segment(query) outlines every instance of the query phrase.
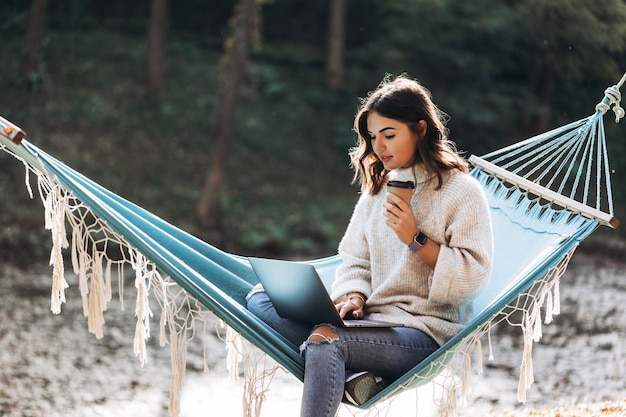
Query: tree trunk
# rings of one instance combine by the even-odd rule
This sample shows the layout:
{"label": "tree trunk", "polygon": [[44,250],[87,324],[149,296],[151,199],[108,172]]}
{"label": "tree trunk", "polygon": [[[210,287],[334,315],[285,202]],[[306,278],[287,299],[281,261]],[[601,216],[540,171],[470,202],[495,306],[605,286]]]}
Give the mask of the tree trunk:
{"label": "tree trunk", "polygon": [[27,26],[20,64],[19,75],[22,80],[26,81],[30,88],[35,88],[38,82],[41,78],[40,68],[42,52],[41,53],[43,39],[44,27],[44,21],[46,10],[47,0],[32,0],[27,22]]}
{"label": "tree trunk", "polygon": [[328,39],[328,49],[326,75],[328,88],[334,89],[339,86],[343,79],[344,54],[345,46],[345,27],[346,5],[346,0],[331,0],[330,7],[330,21]]}
{"label": "tree trunk", "polygon": [[[232,71],[227,75],[222,71],[218,93],[218,109],[216,113],[216,122],[213,145],[204,184],[196,209],[196,214],[199,219],[208,223],[212,228],[218,228],[221,223],[220,201],[221,186],[223,182],[230,143],[232,139],[235,121],[236,111],[239,99],[239,89],[244,68],[233,64]],[[231,67],[230,64],[224,67]]]}
{"label": "tree trunk", "polygon": [[167,14],[168,0],[152,0],[151,10],[148,35],[147,56],[147,78],[148,82],[146,88],[148,92],[155,93],[162,93],[165,89],[165,70],[164,66],[165,48],[165,44],[167,21]]}
{"label": "tree trunk", "polygon": [[216,103],[218,103],[215,118],[214,141],[209,166],[207,171],[203,188],[195,210],[196,216],[214,228],[218,228],[221,224],[220,207],[219,203],[222,183],[224,178],[230,144],[232,140],[239,97],[240,86],[247,67],[249,50],[252,42],[253,31],[258,23],[258,5],[257,0],[240,0],[236,8],[231,24],[232,34],[225,41],[225,47],[218,69],[218,76],[219,84]]}

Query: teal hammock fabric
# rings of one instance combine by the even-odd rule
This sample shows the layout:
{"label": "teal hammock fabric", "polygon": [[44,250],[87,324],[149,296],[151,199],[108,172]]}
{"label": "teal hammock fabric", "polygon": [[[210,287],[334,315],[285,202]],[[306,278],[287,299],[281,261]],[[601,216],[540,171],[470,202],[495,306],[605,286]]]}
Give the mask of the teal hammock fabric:
{"label": "teal hammock fabric", "polygon": [[[530,291],[537,282],[562,267],[580,242],[588,236],[601,224],[617,226],[613,217],[583,204],[584,211],[565,203],[548,200],[540,185],[528,190],[523,178],[509,171],[505,178],[489,169],[490,165],[482,159],[473,157],[475,167],[471,173],[483,186],[489,202],[494,233],[495,253],[492,276],[474,301],[475,318],[460,332],[426,360],[360,407],[368,408],[407,389],[430,381],[454,360],[460,346],[469,345],[470,352],[480,342],[476,339],[490,330],[486,326],[498,320],[498,315],[508,308],[526,310],[541,307],[545,301],[552,305],[552,286],[537,297],[543,297],[533,305],[517,305],[520,295]],[[304,362],[298,348],[246,310],[244,297],[258,281],[246,258],[225,252],[181,230],[90,180],[22,138],[16,138],[9,122],[1,119],[5,135],[0,135],[1,147],[50,178],[83,204],[117,234],[204,306],[300,380],[304,374]],[[318,271],[327,285],[331,285],[335,270],[341,261],[338,256],[309,261]],[[575,127],[586,126],[596,129],[605,111],[600,111],[583,121]],[[560,137],[563,131],[556,130],[540,137]],[[593,135],[593,140],[603,139],[603,133]],[[529,327],[537,327],[535,316]],[[532,383],[532,375],[525,381]],[[563,271],[556,271],[557,278]]]}

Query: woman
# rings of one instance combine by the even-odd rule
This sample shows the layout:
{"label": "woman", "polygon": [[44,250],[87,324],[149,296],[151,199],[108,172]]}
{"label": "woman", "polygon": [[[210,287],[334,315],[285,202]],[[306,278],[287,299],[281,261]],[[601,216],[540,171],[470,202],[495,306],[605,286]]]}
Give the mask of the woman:
{"label": "woman", "polygon": [[[392,80],[386,79],[363,102],[355,118],[354,128],[358,134],[358,145],[350,152],[355,182],[360,182],[362,193],[338,249],[343,262],[337,270],[332,295],[340,315],[402,323],[405,327],[344,329],[321,323],[313,328],[309,325],[280,318],[261,287],[249,294],[248,308],[295,344],[301,346],[306,361],[301,416],[334,416],[344,395],[354,403],[360,404],[428,357],[462,328],[470,316],[472,297],[489,276],[492,257],[492,237],[488,206],[482,188],[468,173],[468,165],[448,139],[443,114],[432,101],[429,92],[416,81],[403,76]],[[415,185],[409,203],[387,191],[387,183],[393,174],[408,171]]]}

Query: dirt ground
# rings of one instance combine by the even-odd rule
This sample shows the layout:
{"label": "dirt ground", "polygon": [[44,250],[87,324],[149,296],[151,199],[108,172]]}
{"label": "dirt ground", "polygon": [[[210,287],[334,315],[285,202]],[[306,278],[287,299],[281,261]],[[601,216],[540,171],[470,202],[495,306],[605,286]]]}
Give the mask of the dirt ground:
{"label": "dirt ground", "polygon": [[[132,286],[127,294],[123,310],[119,300],[114,300],[106,313],[105,336],[99,340],[88,333],[76,278],[68,272],[67,301],[60,316],[50,313],[50,294],[51,270],[46,266],[36,266],[24,271],[8,265],[0,265],[0,417],[79,416],[116,417],[120,415],[168,417],[170,365],[169,349],[158,346],[157,316],[153,321],[155,326],[149,345],[149,361],[143,368],[133,353],[133,339],[135,323]],[[626,416],[626,264],[624,260],[594,257],[577,252],[561,284],[561,313],[551,325],[545,326],[543,339],[533,348],[535,383],[527,395],[527,404],[519,404],[516,399],[522,345],[521,336],[515,331],[498,329],[493,339],[495,360],[485,361],[483,376],[473,376],[473,390],[466,405],[459,410],[459,416],[548,416],[552,417],[587,416]],[[209,372],[203,372],[201,342],[189,344],[187,377],[182,397],[181,414],[185,417],[216,416],[242,416],[241,385],[230,381],[225,368],[226,351],[222,342],[214,335],[209,335]],[[264,406],[262,416],[297,415],[301,383],[288,374],[277,374]],[[415,402],[405,412],[401,415],[415,415]],[[436,415],[432,408],[418,415]]]}

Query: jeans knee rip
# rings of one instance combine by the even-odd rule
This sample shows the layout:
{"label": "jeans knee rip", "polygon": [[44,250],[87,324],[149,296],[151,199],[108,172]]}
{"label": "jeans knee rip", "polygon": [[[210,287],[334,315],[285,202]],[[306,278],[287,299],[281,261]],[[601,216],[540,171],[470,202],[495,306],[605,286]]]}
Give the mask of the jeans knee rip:
{"label": "jeans knee rip", "polygon": [[[300,353],[302,354],[310,344],[329,344],[338,340],[339,338],[335,326],[328,324],[321,324],[314,327],[309,337],[301,344],[300,349]],[[324,331],[316,331],[321,328],[324,328]]]}

